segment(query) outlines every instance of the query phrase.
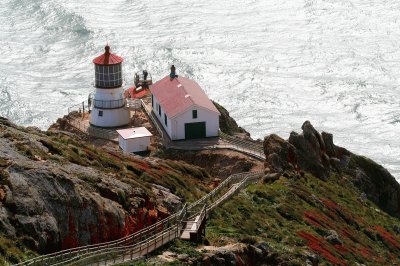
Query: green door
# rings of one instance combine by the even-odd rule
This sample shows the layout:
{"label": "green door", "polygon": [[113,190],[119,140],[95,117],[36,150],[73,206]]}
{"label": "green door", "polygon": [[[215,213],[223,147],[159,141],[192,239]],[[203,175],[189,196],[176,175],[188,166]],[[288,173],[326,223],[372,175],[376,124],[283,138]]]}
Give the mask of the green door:
{"label": "green door", "polygon": [[204,122],[198,122],[194,123],[185,123],[185,139],[189,139],[204,138],[206,137],[206,123]]}

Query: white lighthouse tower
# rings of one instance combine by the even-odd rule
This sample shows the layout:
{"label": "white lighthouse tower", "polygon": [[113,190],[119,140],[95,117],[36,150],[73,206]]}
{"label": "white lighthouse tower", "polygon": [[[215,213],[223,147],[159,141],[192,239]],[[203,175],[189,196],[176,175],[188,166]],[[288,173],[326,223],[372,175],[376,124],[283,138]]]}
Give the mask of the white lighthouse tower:
{"label": "white lighthouse tower", "polygon": [[126,102],[122,86],[122,66],[123,58],[111,53],[110,48],[107,44],[105,48],[105,53],[95,58],[93,62],[95,65],[95,83],[96,91],[92,101],[93,107],[90,119],[90,124],[94,126],[106,128],[123,126],[129,124],[129,111],[126,107]]}

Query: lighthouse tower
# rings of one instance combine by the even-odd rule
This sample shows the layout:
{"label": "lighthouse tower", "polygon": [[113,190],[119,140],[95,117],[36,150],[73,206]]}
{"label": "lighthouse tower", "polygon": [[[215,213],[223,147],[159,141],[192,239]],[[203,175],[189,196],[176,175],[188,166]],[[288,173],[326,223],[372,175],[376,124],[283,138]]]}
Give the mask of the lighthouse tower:
{"label": "lighthouse tower", "polygon": [[129,111],[126,107],[126,104],[122,86],[122,66],[123,58],[111,53],[110,48],[107,44],[104,54],[103,54],[95,58],[93,62],[95,65],[95,85],[96,89],[95,94],[92,100],[93,107],[90,119],[90,124],[94,126],[107,128],[112,127],[117,127],[129,124]]}

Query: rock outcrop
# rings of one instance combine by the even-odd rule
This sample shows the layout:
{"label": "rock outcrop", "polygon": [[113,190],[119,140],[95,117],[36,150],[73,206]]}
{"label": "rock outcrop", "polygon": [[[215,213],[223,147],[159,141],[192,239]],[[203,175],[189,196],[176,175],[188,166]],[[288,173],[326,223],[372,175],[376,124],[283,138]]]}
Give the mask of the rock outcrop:
{"label": "rock outcrop", "polygon": [[[14,125],[4,118],[0,118],[0,232],[7,237],[19,241],[31,249],[43,254],[63,249],[118,239],[151,224],[177,210],[181,205],[181,198],[176,191],[184,191],[189,199],[192,193],[200,194],[208,188],[202,183],[207,179],[212,179],[205,171],[197,167],[168,160],[155,159],[149,160],[143,158],[125,155],[112,149],[99,149],[79,139],[73,134],[61,131],[43,132],[34,128],[23,128]],[[185,191],[189,184],[197,189]]]}
{"label": "rock outcrop", "polygon": [[165,158],[182,161],[204,168],[209,174],[223,178],[227,177],[232,174],[242,172],[262,170],[263,168],[263,163],[258,160],[242,154],[238,152],[229,150],[209,150],[195,151],[173,150],[169,149],[159,156]]}
{"label": "rock outcrop", "polygon": [[302,126],[303,133],[299,134],[293,131],[287,141],[274,134],[265,137],[264,142],[264,150],[266,157],[266,166],[275,172],[292,171],[306,171],[323,180],[328,178],[333,171],[339,174],[345,173],[351,176],[355,185],[366,194],[366,196],[374,202],[381,208],[390,214],[395,216],[400,217],[400,186],[393,176],[385,169],[371,160],[361,156],[356,155],[341,147],[336,146],[333,142],[333,135],[325,132],[319,133],[308,120]]}
{"label": "rock outcrop", "polygon": [[229,113],[224,107],[217,103],[213,101],[214,104],[220,113],[221,114],[219,122],[219,126],[221,130],[225,133],[230,135],[237,134],[242,134],[247,137],[250,137],[250,133],[241,127],[239,127],[236,121],[231,117],[230,117]]}
{"label": "rock outcrop", "polygon": [[208,265],[221,265],[219,266],[228,265],[234,266],[237,265],[279,265],[280,260],[279,255],[270,248],[265,242],[254,244],[249,244],[239,243],[231,245],[220,247],[203,247],[203,250],[206,251],[203,256],[194,261],[193,260],[193,264]]}

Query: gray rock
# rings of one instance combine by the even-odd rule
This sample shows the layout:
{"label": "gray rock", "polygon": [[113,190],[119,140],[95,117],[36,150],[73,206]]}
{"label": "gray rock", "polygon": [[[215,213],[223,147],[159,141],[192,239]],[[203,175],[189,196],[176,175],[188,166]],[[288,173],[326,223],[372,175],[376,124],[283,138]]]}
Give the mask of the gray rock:
{"label": "gray rock", "polygon": [[171,214],[181,209],[182,205],[182,199],[174,194],[170,192],[170,190],[162,186],[156,184],[152,184],[152,190],[156,196],[156,201],[161,205],[165,206]]}
{"label": "gray rock", "polygon": [[328,234],[325,238],[327,241],[333,245],[338,244],[342,244],[342,241],[341,241],[337,232],[333,230],[330,230],[329,229]]}
{"label": "gray rock", "polygon": [[315,254],[311,253],[310,253],[306,255],[307,263],[307,265],[314,266],[318,266],[319,264],[319,256]]}
{"label": "gray rock", "polygon": [[187,254],[179,254],[178,256],[177,254],[177,259],[181,261],[186,261],[189,257],[189,255]]}
{"label": "gray rock", "polygon": [[341,167],[342,163],[341,162],[338,158],[332,157],[330,159],[329,157],[329,162],[332,167],[338,172],[340,172],[341,171]]}
{"label": "gray rock", "polygon": [[278,173],[271,173],[269,174],[268,174],[263,177],[263,181],[266,182],[272,182],[280,178],[281,175]]}
{"label": "gray rock", "polygon": [[269,157],[267,158],[270,163],[271,167],[274,171],[281,172],[283,171],[281,163],[279,156],[275,153],[273,153],[267,156]]}
{"label": "gray rock", "polygon": [[367,200],[367,194],[364,192],[362,192],[358,198],[359,201],[364,202]]}
{"label": "gray rock", "polygon": [[264,255],[266,255],[272,252],[272,250],[269,245],[265,242],[261,242],[255,245],[255,247],[256,247],[262,251]]}
{"label": "gray rock", "polygon": [[398,225],[393,225],[393,227],[392,227],[394,232],[397,234],[400,234],[400,226]]}

